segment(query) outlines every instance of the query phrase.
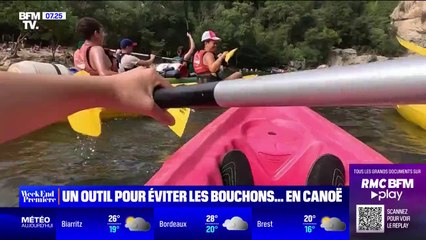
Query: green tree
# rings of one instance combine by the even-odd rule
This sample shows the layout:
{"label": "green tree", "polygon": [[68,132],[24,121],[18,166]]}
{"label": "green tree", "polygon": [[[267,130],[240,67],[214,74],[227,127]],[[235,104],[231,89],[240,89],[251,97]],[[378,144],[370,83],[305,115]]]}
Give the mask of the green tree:
{"label": "green tree", "polygon": [[[186,35],[188,30],[192,33],[198,48],[202,47],[199,38],[205,30],[214,30],[222,39],[218,51],[229,50],[236,47],[240,48],[230,63],[240,67],[256,68],[285,65],[292,61],[305,61],[308,67],[313,67],[317,64],[326,62],[330,51],[333,47],[346,48],[354,48],[363,53],[370,53],[396,57],[405,51],[396,41],[391,28],[389,16],[398,3],[394,1],[229,1],[186,1],[48,1],[44,2],[26,1],[4,2],[0,11],[0,32],[7,34],[18,36],[18,43],[26,37],[34,41],[41,40],[49,42],[53,50],[58,44],[74,46],[80,38],[75,32],[75,23],[82,17],[93,17],[102,23],[108,34],[105,45],[110,48],[118,48],[120,39],[129,37],[140,44],[134,51],[157,54],[170,57],[175,54],[175,50],[179,45],[187,46],[188,42]],[[39,21],[40,31],[25,31],[18,17],[18,11],[48,11],[67,12],[67,21]],[[15,44],[13,56],[17,53],[19,44]]]}
{"label": "green tree", "polygon": [[31,36],[50,42],[50,47],[52,54],[52,61],[55,61],[55,55],[58,45],[73,45],[74,41],[74,34],[77,17],[73,15],[73,10],[65,4],[65,1],[48,1],[44,2],[40,2],[40,8],[47,12],[65,12],[67,16],[66,20],[50,21],[38,21],[39,30]]}

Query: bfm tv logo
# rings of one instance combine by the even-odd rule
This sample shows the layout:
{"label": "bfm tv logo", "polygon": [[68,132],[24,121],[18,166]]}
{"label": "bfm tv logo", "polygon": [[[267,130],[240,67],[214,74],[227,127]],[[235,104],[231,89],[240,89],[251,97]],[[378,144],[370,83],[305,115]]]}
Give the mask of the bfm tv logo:
{"label": "bfm tv logo", "polygon": [[37,21],[37,20],[41,20],[41,13],[39,12],[19,12],[19,20],[21,20],[24,25],[24,29],[29,29],[33,30],[38,29],[40,28],[37,26],[36,27]]}
{"label": "bfm tv logo", "polygon": [[386,189],[379,191],[371,191],[371,199],[377,198],[378,202],[384,199],[395,199],[400,202],[404,191],[392,190],[388,189],[414,189],[414,179],[362,179],[361,186],[362,189]]}
{"label": "bfm tv logo", "polygon": [[66,12],[19,12],[19,19],[24,25],[24,29],[28,29],[35,30],[40,28],[37,25],[37,21],[42,20],[66,20]]}

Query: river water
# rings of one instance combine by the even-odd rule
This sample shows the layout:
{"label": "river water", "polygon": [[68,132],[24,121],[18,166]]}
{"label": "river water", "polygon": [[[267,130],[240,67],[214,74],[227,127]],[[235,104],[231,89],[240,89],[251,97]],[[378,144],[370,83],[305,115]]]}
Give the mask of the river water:
{"label": "river water", "polygon": [[[0,206],[18,206],[18,188],[22,185],[142,185],[156,172],[164,160],[222,112],[217,110],[198,110],[192,114],[183,138],[179,139],[167,128],[147,118],[123,119],[106,122],[103,126],[103,134],[95,140],[77,135],[66,123],[53,125],[11,142],[0,145]],[[394,162],[399,163],[426,163],[426,132],[402,119],[393,108],[315,108],[318,112]]]}

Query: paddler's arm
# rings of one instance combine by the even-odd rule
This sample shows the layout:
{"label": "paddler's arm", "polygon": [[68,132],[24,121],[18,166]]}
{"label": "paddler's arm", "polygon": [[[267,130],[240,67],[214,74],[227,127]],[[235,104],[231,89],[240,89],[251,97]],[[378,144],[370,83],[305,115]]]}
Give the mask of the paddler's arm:
{"label": "paddler's arm", "polygon": [[204,61],[208,67],[210,72],[213,73],[215,73],[219,71],[221,66],[222,61],[225,59],[226,53],[220,55],[216,61],[214,58],[214,57],[213,53],[209,52],[207,52],[204,56]]}
{"label": "paddler's arm", "polygon": [[108,57],[105,53],[105,49],[99,46],[93,46],[89,54],[90,54],[91,65],[97,70],[100,76],[105,76],[117,74],[117,72],[111,70],[111,64]]}
{"label": "paddler's arm", "polygon": [[150,67],[153,63],[155,59],[155,55],[151,54],[150,55],[150,59],[148,60],[138,60],[137,65],[140,66]]}
{"label": "paddler's arm", "polygon": [[183,60],[184,62],[188,62],[193,54],[195,50],[195,43],[191,35],[192,34],[187,33],[187,35],[189,39],[190,43],[190,47],[189,51],[185,54]]}
{"label": "paddler's arm", "polygon": [[170,83],[157,74],[154,69],[137,68],[127,72],[110,76],[96,76],[46,75],[22,74],[7,72],[0,72],[0,143],[11,140],[66,118],[69,114],[85,109],[101,106],[127,112],[133,112],[150,116],[163,123],[170,125],[174,124],[173,117],[154,103],[152,95],[154,88],[159,85],[170,88]]}

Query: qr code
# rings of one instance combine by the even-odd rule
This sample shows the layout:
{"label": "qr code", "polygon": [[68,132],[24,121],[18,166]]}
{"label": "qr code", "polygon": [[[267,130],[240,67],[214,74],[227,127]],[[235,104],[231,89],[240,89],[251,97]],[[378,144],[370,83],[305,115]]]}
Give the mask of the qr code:
{"label": "qr code", "polygon": [[384,222],[385,218],[384,213],[384,205],[356,205],[356,233],[384,233]]}

